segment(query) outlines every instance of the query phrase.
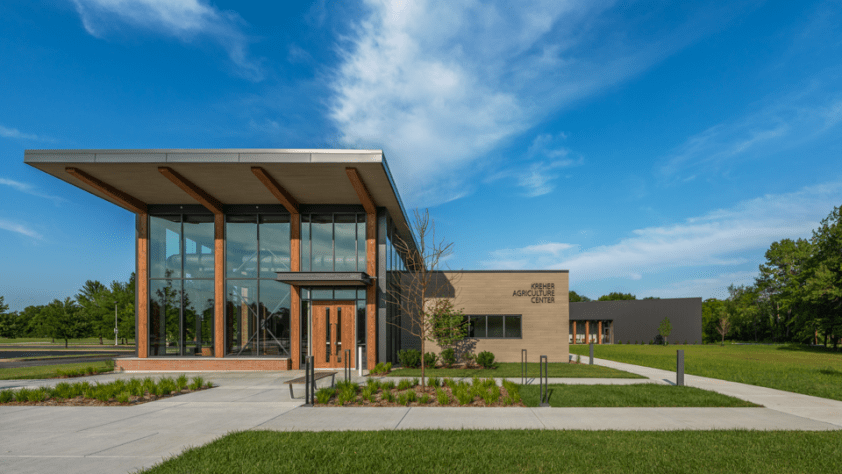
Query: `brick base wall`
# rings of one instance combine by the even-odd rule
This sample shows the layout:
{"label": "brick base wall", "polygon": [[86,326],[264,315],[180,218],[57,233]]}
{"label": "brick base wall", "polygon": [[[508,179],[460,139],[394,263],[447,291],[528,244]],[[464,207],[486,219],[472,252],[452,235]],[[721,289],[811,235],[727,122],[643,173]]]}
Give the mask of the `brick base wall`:
{"label": "brick base wall", "polygon": [[262,359],[250,358],[246,359],[234,358],[116,358],[114,367],[119,370],[132,372],[139,371],[271,371],[290,370],[290,359]]}

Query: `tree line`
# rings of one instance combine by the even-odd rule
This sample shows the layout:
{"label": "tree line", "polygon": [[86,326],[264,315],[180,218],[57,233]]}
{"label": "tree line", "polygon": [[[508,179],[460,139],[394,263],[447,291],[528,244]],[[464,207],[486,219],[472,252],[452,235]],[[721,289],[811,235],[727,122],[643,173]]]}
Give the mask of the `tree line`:
{"label": "tree line", "polygon": [[104,337],[113,337],[115,325],[115,307],[120,339],[126,344],[129,338],[134,338],[135,330],[135,276],[133,272],[128,282],[114,281],[108,286],[94,280],[88,280],[74,297],[68,297],[63,300],[57,299],[48,304],[28,306],[21,311],[9,312],[3,296],[0,296],[0,338],[42,337],[64,340],[66,347],[69,339],[99,337],[102,344]]}
{"label": "tree line", "polygon": [[712,298],[703,301],[703,331],[706,340],[719,340],[727,336],[734,340],[781,342],[816,343],[833,346],[836,351],[842,337],[842,207],[835,207],[808,239],[785,239],[773,243],[765,253],[765,262],[759,266],[759,274],[752,285],[728,286],[729,296],[721,300]]}

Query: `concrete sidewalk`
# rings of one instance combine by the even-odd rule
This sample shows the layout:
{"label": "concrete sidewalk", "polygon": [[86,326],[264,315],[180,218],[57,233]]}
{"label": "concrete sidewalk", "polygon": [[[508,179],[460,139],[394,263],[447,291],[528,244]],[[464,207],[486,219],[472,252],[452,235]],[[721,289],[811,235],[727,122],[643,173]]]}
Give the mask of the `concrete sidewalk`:
{"label": "concrete sidewalk", "polygon": [[[706,388],[763,404],[768,408],[367,408],[303,408],[300,400],[291,400],[286,382],[299,372],[200,373],[217,384],[218,388],[131,407],[0,407],[0,472],[40,473],[44,472],[83,473],[125,472],[150,466],[191,446],[203,445],[232,431],[243,430],[310,431],[423,429],[550,429],[625,430],[698,430],[721,429],[797,430],[842,430],[842,421],[819,410],[836,410],[841,403],[796,395],[762,388],[687,376],[687,383]],[[641,373],[654,378],[642,382],[667,383],[667,371]],[[139,374],[112,374],[87,378],[98,381],[128,378]],[[19,385],[33,386],[52,385],[59,381],[18,381]],[[655,370],[623,364],[619,369],[637,373]],[[806,413],[791,413],[797,404]],[[158,377],[176,374],[154,374]]]}
{"label": "concrete sidewalk", "polygon": [[[704,377],[685,374],[685,385],[724,394],[755,403],[778,412],[827,423],[842,427],[842,401],[833,400],[774,389]],[[675,372],[594,358],[594,364],[625,371],[648,377],[651,381],[674,384],[676,379]]]}

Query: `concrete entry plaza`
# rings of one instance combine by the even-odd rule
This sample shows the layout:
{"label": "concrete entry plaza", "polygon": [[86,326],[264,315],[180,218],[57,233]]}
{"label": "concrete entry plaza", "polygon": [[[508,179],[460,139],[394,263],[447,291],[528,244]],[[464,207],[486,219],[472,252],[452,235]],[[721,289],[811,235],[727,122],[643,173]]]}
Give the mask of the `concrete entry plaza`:
{"label": "concrete entry plaza", "polygon": [[[204,378],[214,381],[217,388],[130,407],[0,407],[0,472],[125,472],[150,466],[189,447],[203,445],[232,431],[252,429],[286,431],[433,429],[579,429],[602,430],[699,430],[722,429],[795,430],[842,430],[842,402],[701,377],[685,376],[686,385],[719,392],[762,404],[764,408],[365,408],[299,408],[303,401],[290,399],[286,381],[303,374],[296,371],[279,373],[249,372],[201,373]],[[634,383],[672,383],[675,374],[665,371],[595,359],[598,364],[647,376]],[[550,383],[631,383],[629,379],[550,379]],[[52,385],[62,380],[43,381],[0,381],[0,388]],[[150,375],[130,373],[88,377],[88,380],[102,381]],[[153,374],[158,377],[172,374]]]}

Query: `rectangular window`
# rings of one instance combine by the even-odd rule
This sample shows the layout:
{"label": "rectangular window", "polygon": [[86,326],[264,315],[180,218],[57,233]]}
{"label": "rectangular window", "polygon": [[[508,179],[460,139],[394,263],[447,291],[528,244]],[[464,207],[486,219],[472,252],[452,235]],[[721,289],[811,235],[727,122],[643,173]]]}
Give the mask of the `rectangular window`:
{"label": "rectangular window", "polygon": [[522,338],[522,315],[467,315],[469,323],[468,337],[481,339],[518,338]]}

